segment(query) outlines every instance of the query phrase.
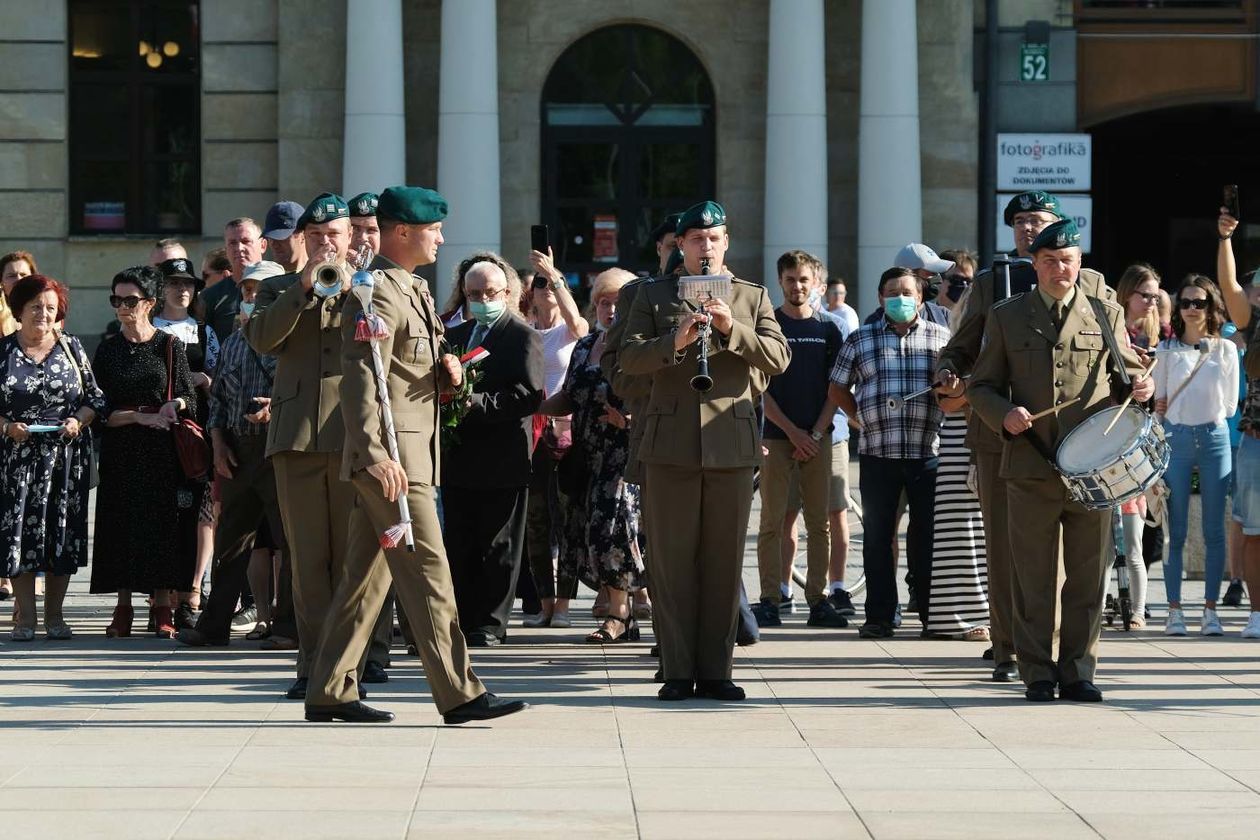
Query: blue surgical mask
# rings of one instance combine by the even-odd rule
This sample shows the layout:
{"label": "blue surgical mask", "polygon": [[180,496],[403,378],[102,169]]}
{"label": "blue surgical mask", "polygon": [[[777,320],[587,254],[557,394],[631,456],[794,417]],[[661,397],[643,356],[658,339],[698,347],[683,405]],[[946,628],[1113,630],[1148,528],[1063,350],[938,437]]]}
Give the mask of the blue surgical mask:
{"label": "blue surgical mask", "polygon": [[242,301],[239,305],[239,312],[247,317],[252,316],[255,307],[255,303]]}
{"label": "blue surgical mask", "polygon": [[900,295],[884,299],[884,310],[889,319],[896,323],[907,323],[913,320],[917,313],[917,303],[911,295]]}
{"label": "blue surgical mask", "polygon": [[505,310],[506,302],[501,301],[469,301],[469,309],[475,320],[483,327],[488,327],[495,323]]}

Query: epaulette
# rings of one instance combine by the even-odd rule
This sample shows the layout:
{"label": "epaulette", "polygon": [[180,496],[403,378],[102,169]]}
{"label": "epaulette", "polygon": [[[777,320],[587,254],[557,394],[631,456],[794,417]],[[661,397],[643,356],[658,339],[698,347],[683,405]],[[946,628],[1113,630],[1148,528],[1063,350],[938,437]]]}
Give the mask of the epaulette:
{"label": "epaulette", "polygon": [[1104,306],[1105,309],[1111,310],[1119,314],[1124,314],[1124,309],[1118,303],[1107,298],[1099,297],[1100,298],[1093,298],[1097,300]]}
{"label": "epaulette", "polygon": [[993,304],[992,309],[994,311],[1013,303],[1026,297],[1028,293],[1020,292],[1022,293],[1017,293],[1003,299]]}

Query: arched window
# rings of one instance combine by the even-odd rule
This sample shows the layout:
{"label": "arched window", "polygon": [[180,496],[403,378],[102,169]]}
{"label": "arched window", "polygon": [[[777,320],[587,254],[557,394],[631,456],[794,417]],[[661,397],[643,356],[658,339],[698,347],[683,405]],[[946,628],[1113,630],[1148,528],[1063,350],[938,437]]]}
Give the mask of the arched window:
{"label": "arched window", "polygon": [[543,90],[542,120],[543,217],[551,227],[552,244],[562,269],[586,275],[615,265],[634,270],[657,271],[657,259],[650,231],[667,215],[713,195],[715,178],[713,88],[699,60],[681,41],[655,28],[636,25],[617,25],[595,30],[570,46],[552,68]]}

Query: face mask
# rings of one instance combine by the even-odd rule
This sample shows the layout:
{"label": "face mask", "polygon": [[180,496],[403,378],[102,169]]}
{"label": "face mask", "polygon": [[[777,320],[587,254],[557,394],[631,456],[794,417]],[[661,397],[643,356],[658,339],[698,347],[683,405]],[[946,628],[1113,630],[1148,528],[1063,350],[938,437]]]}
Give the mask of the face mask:
{"label": "face mask", "polygon": [[917,311],[917,306],[913,297],[908,295],[901,295],[884,299],[884,310],[889,319],[896,323],[907,323],[915,318]]}
{"label": "face mask", "polygon": [[822,308],[823,296],[822,292],[819,289],[815,288],[810,293],[807,300],[808,305],[815,310]]}
{"label": "face mask", "polygon": [[469,305],[471,313],[477,322],[484,327],[489,327],[499,318],[506,308],[506,303],[502,301],[470,301]]}
{"label": "face mask", "polygon": [[255,306],[255,302],[246,302],[242,301],[239,306],[239,313],[248,317],[252,316]]}

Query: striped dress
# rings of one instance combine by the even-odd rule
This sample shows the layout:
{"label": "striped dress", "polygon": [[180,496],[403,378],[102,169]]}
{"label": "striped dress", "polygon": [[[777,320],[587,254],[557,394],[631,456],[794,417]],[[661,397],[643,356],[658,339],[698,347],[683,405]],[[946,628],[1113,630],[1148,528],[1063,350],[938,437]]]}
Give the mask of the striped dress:
{"label": "striped dress", "polygon": [[940,434],[939,467],[937,476],[933,550],[928,623],[925,631],[931,635],[957,636],[971,628],[989,626],[985,541],[978,497],[967,487],[970,453],[964,442],[967,428],[966,412],[947,413]]}

